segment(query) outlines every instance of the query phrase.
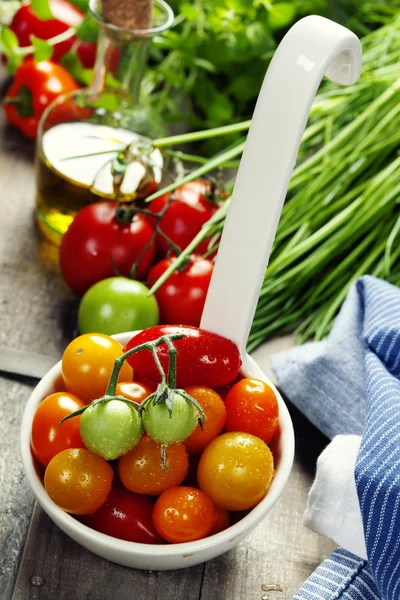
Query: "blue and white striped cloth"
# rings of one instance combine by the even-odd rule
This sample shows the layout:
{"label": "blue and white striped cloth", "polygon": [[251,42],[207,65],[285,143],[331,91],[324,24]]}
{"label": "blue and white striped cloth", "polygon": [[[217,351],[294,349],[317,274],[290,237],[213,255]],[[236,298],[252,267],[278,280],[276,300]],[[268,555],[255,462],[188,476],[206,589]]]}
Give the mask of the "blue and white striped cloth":
{"label": "blue and white striped cloth", "polygon": [[[369,275],[358,280],[350,291],[328,341],[312,345],[312,350],[299,348],[274,358],[272,364],[284,392],[316,425],[330,437],[340,433],[362,433],[362,441],[355,469],[355,480],[362,517],[368,558],[367,562],[340,548],[331,554],[316,570],[292,599],[301,600],[400,600],[400,289]],[[296,373],[301,373],[300,385],[295,386]]]}

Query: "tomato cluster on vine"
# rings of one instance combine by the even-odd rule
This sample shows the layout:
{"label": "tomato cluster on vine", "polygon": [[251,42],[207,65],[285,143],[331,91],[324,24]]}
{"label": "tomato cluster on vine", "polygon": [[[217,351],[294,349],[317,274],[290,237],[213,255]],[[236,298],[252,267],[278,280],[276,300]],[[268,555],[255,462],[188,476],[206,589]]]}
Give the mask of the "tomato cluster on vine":
{"label": "tomato cluster on vine", "polygon": [[60,507],[97,531],[125,540],[149,544],[189,542],[222,531],[244,511],[251,509],[262,500],[268,491],[274,475],[274,460],[269,445],[279,425],[278,404],[273,390],[263,381],[244,377],[240,374],[241,361],[238,349],[230,340],[195,327],[173,326],[156,326],[135,335],[124,348],[115,340],[103,334],[85,334],[72,341],[64,352],[62,363],[62,387],[41,402],[33,418],[31,442],[33,454],[44,469],[43,482],[49,497]]}
{"label": "tomato cluster on vine", "polygon": [[157,289],[154,296],[148,296],[149,288],[164,274],[178,254],[185,249],[219,207],[218,199],[220,195],[213,184],[204,180],[196,180],[185,184],[173,192],[155,199],[145,208],[119,204],[115,202],[98,202],[88,206],[79,212],[62,239],[60,249],[60,269],[65,282],[78,295],[83,296],[79,309],[78,326],[80,333],[101,332],[109,335],[146,328],[161,323],[180,323],[199,327],[202,312],[214,265],[212,258],[207,256],[210,240],[205,240],[196,248],[196,252]]}

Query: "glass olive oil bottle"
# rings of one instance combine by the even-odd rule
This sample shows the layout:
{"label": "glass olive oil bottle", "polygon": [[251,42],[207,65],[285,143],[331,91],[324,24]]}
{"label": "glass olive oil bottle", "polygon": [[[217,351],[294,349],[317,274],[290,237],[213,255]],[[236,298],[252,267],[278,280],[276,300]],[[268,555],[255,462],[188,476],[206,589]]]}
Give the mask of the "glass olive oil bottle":
{"label": "glass olive oil bottle", "polygon": [[47,240],[58,245],[62,235],[66,231],[77,211],[92,202],[104,199],[120,202],[139,202],[154,191],[166,175],[167,166],[160,150],[152,146],[151,140],[165,134],[162,118],[147,104],[139,100],[140,85],[150,44],[153,37],[167,30],[172,24],[173,14],[169,6],[162,0],[154,0],[152,27],[148,29],[130,30],[118,27],[106,21],[102,16],[100,0],[90,0],[90,10],[100,29],[96,62],[92,82],[88,88],[60,96],[47,109],[40,121],[36,157],[36,218],[40,231]]}

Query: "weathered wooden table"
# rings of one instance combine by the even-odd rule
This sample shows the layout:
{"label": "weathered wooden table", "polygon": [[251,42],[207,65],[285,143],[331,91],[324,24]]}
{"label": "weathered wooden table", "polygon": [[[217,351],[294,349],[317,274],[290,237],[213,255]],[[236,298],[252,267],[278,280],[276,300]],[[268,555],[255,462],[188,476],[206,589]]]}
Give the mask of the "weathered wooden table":
{"label": "weathered wooden table", "polygon": [[[292,410],[296,433],[296,459],[290,481],[281,499],[261,525],[235,550],[204,565],[173,572],[148,572],[132,570],[105,561],[79,546],[58,529],[35,503],[22,471],[19,449],[19,426],[25,403],[35,384],[34,380],[0,373],[0,600],[145,600],[259,600],[263,597],[262,584],[278,583],[284,592],[268,592],[270,600],[288,600],[306,578],[333,547],[331,543],[302,527],[302,516],[309,487],[313,477],[316,458],[326,443],[325,438],[293,408]],[[20,350],[60,355],[75,332],[76,301],[63,283],[56,268],[43,259],[33,219],[34,187],[33,148],[15,131],[5,125],[1,116],[0,125],[0,256],[1,266],[0,289],[0,346]],[[292,342],[288,339],[272,342],[271,350],[276,350]]]}

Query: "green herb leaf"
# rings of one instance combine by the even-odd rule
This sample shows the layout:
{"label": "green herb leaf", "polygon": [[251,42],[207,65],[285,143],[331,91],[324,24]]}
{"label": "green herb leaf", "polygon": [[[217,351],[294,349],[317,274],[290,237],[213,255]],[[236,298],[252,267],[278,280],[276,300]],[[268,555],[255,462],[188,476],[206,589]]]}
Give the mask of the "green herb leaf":
{"label": "green herb leaf", "polygon": [[1,49],[3,53],[7,58],[7,70],[9,74],[14,75],[16,71],[23,61],[23,56],[17,53],[18,47],[19,46],[18,39],[15,34],[9,27],[3,26],[0,32],[0,43]]}
{"label": "green herb leaf", "polygon": [[269,10],[268,19],[268,23],[270,27],[273,31],[283,28],[287,26],[293,21],[296,14],[296,7],[294,3],[284,2],[279,2],[272,5]]}
{"label": "green herb leaf", "polygon": [[33,11],[40,20],[50,20],[54,18],[54,17],[50,8],[49,0],[31,0],[31,4]]}
{"label": "green herb leaf", "polygon": [[8,58],[7,65],[7,72],[11,75],[15,75],[16,72],[22,63],[23,61],[23,56],[16,54],[14,54]]}
{"label": "green herb leaf", "polygon": [[223,123],[229,122],[232,118],[234,109],[232,103],[228,97],[224,92],[220,92],[212,82],[208,80],[204,80],[203,85],[199,89],[196,98],[196,104],[202,109],[206,116],[207,121]]}
{"label": "green herb leaf", "polygon": [[182,3],[179,8],[180,10],[180,14],[181,14],[189,21],[196,21],[202,18],[203,17],[202,13],[197,7],[192,5],[193,4],[186,3]]}
{"label": "green herb leaf", "polygon": [[71,4],[75,5],[78,8],[83,12],[86,13],[89,7],[89,0],[70,0]]}
{"label": "green herb leaf", "polygon": [[87,42],[96,43],[98,38],[99,30],[98,25],[92,16],[88,14],[84,19],[78,28],[76,32],[77,37],[81,40]]}
{"label": "green herb leaf", "polygon": [[3,53],[9,58],[14,54],[16,48],[18,48],[19,44],[17,36],[15,34],[9,27],[3,26],[1,29],[0,38],[0,42],[2,49]]}
{"label": "green herb leaf", "polygon": [[54,48],[52,44],[51,44],[45,40],[40,39],[33,35],[30,36],[31,43],[34,48],[34,58],[35,62],[40,62],[44,60],[48,60],[52,57]]}
{"label": "green herb leaf", "polygon": [[91,82],[93,71],[90,69],[85,69],[76,54],[72,52],[68,52],[63,56],[61,60],[61,64],[73,77],[79,83],[88,86]]}
{"label": "green herb leaf", "polygon": [[195,57],[193,61],[194,65],[199,67],[211,73],[215,73],[218,71],[213,63],[207,60],[200,58]]}

